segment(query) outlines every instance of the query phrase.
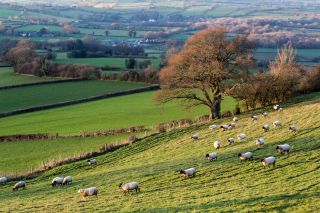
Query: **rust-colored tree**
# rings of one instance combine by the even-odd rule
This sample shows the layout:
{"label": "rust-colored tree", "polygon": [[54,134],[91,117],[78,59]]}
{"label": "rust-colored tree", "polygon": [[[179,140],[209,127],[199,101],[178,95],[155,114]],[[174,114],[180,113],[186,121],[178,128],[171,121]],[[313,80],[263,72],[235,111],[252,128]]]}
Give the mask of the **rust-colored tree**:
{"label": "rust-colored tree", "polygon": [[254,44],[248,41],[247,35],[241,35],[231,39],[227,38],[225,30],[221,28],[208,28],[190,37],[180,52],[171,56],[166,67],[160,72],[160,79],[162,90],[158,93],[156,98],[161,102],[166,102],[178,99],[182,101],[187,107],[192,107],[202,105],[207,106],[210,110],[212,119],[221,117],[221,102],[223,98],[225,85],[226,80],[233,78],[234,74],[243,68],[246,68],[253,63],[252,51],[254,50]]}

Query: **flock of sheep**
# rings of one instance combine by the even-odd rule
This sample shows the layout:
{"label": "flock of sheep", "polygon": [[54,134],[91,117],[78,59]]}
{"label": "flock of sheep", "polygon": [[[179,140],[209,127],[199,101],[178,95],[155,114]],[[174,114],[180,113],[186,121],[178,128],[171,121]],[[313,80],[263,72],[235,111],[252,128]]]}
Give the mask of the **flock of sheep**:
{"label": "flock of sheep", "polygon": [[[125,194],[131,191],[140,192],[140,184],[137,182],[132,182],[128,183],[120,183],[119,186]],[[51,182],[52,187],[59,185],[61,186],[71,184],[73,180],[71,176],[68,176],[64,178],[59,177],[55,177]],[[84,198],[90,196],[94,196],[98,197],[99,190],[95,187],[91,187],[84,189],[79,189],[78,192]],[[275,166],[276,162],[276,158],[274,156],[271,156],[261,159],[262,166],[267,166],[271,165]],[[291,148],[289,144],[284,144],[280,145],[276,145],[276,149],[280,154],[289,153],[290,149]],[[236,128],[236,124],[239,118],[233,117],[233,122],[229,124],[221,125],[220,128],[225,131]],[[194,177],[196,173],[196,168],[188,168],[190,169],[180,170],[180,174],[187,177]],[[241,161],[253,160],[253,156],[252,152],[244,152],[237,154]],[[26,188],[26,182],[22,181],[18,181],[13,187],[13,191]],[[217,160],[218,156],[217,152],[212,152],[205,155],[209,161]],[[260,146],[265,143],[264,139],[261,137],[256,140],[256,145]],[[8,181],[8,177],[0,177],[0,184],[6,184]],[[214,148],[218,150],[221,146],[221,142],[215,140],[214,144]],[[97,163],[96,159],[89,159],[87,161],[89,165],[96,165]],[[238,140],[243,140],[246,138],[246,134],[242,133],[237,136]],[[274,127],[277,128],[281,126],[281,121],[276,121],[272,123]],[[265,125],[261,127],[265,132],[269,131],[270,127],[269,125]],[[296,125],[290,125],[289,129],[293,132],[297,131]],[[229,146],[235,143],[235,138],[228,138]],[[275,105],[274,109],[279,111],[283,110],[279,105]],[[257,121],[259,116],[255,115],[251,117],[252,121]],[[217,125],[210,125],[209,129],[213,130],[217,129]],[[196,134],[190,137],[195,140],[199,139],[199,136]],[[269,116],[266,111],[261,114],[265,117]]]}

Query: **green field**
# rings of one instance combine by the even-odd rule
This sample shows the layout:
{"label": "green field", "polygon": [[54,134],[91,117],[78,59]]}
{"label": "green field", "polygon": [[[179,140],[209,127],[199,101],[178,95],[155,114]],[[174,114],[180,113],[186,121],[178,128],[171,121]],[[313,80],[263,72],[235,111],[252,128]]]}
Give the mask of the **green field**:
{"label": "green field", "polygon": [[[23,84],[28,83],[32,83],[44,81],[54,80],[56,78],[44,77],[36,77],[32,76],[20,75],[14,73],[12,68],[10,67],[0,67],[0,87],[12,85]],[[0,101],[1,103],[1,99]]]}
{"label": "green field", "polygon": [[51,25],[26,25],[15,29],[15,31],[21,32],[32,31],[37,31],[37,32],[41,30],[43,28],[45,28],[51,32],[59,32],[63,31],[63,28],[61,26]]}
{"label": "green field", "polygon": [[[153,100],[154,92],[146,92],[144,93],[136,94],[112,98],[64,107],[20,115],[0,119],[0,135],[5,135],[19,133],[35,133],[46,132],[53,133],[58,132],[63,134],[74,133],[78,133],[83,130],[89,131],[92,130],[128,127],[140,125],[151,126],[161,122],[184,118],[193,118],[196,116],[210,113],[207,109],[202,107],[186,111],[175,103],[163,105],[157,105]],[[222,104],[222,110],[233,110],[235,105],[235,100],[227,96]]]}
{"label": "green field", "polygon": [[11,16],[12,17],[17,16],[21,13],[19,11],[10,9],[9,8],[1,7],[0,10],[0,18],[7,18]]}
{"label": "green field", "polygon": [[[60,158],[71,157],[80,153],[86,153],[90,151],[95,151],[104,144],[109,143],[117,143],[121,142],[129,136],[126,133],[121,135],[102,137],[74,138],[51,139],[47,140],[24,141],[20,141],[4,143],[0,144],[1,149],[0,150],[1,159],[0,162],[0,176],[5,174],[18,172],[18,173],[30,171],[31,166],[34,169],[39,167],[43,162],[47,162],[51,160]],[[10,162],[15,162],[14,167]],[[13,149],[15,154],[13,156]]]}
{"label": "green field", "polygon": [[[67,53],[58,53],[55,62],[63,64],[84,64],[88,65],[104,67],[105,66],[117,67],[123,69],[125,68],[125,60],[126,58],[109,57],[101,58],[68,58],[66,54]],[[152,66],[158,68],[160,64],[161,59],[157,58],[158,59],[137,59],[138,61],[147,60],[151,60]]]}
{"label": "green field", "polygon": [[[147,138],[137,143],[108,154],[97,157],[98,165],[93,167],[87,165],[86,161],[81,161],[52,169],[37,178],[28,181],[26,190],[12,192],[13,181],[0,188],[1,211],[8,212],[130,212],[273,212],[317,212],[320,204],[319,163],[320,106],[319,101],[320,93],[310,95],[314,98],[308,102],[285,106],[284,112],[270,112],[268,118],[260,118],[257,123],[253,123],[249,115],[240,116],[236,129],[225,132],[218,130],[213,132],[208,129],[208,124],[161,134]],[[137,194],[125,195],[118,189],[119,182],[139,181],[141,185],[141,193]],[[51,188],[50,182],[54,177],[71,175],[74,180],[72,184],[64,187]],[[77,192],[78,188],[99,187],[99,199],[90,197],[83,200]],[[216,139],[222,142],[222,147],[218,152],[218,161],[210,162],[205,158],[205,154],[213,151],[213,143]],[[263,168],[260,163],[260,159],[272,155],[278,159],[275,167]],[[178,170],[194,167],[198,170],[196,176],[188,179],[179,176]],[[292,148],[290,155],[281,155],[276,152],[275,145],[289,143]],[[266,123],[270,124],[276,120],[280,120],[284,126],[278,129],[271,128],[269,132],[263,133],[261,126]],[[253,151],[254,161],[240,162],[237,153],[246,151]],[[228,145],[227,138],[236,136],[240,133],[246,133],[249,137],[241,142],[237,142],[233,145]],[[260,147],[255,146],[254,140],[262,135],[267,143]],[[293,122],[298,126],[298,133],[289,133],[288,126]],[[197,141],[190,140],[190,135],[197,133],[201,136]],[[230,118],[216,123],[221,124],[230,122]]]}
{"label": "green field", "polygon": [[116,92],[131,89],[142,87],[144,86],[144,84],[115,81],[108,81],[92,80],[90,81],[85,81],[67,82],[50,84],[38,85],[23,87],[8,89],[4,90],[0,90],[0,112],[6,112],[26,108],[43,105],[56,103],[65,101],[74,100],[80,99],[92,96],[100,95],[112,92]]}

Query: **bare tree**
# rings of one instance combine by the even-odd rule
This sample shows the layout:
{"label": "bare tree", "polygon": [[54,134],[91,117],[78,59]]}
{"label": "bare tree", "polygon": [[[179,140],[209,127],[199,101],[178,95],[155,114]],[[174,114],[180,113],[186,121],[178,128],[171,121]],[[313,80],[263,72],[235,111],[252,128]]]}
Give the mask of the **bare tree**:
{"label": "bare tree", "polygon": [[209,28],[198,33],[194,36],[190,37],[180,52],[171,56],[168,62],[168,66],[163,69],[160,74],[160,81],[163,89],[157,95],[157,99],[162,102],[166,102],[178,99],[182,100],[187,107],[192,107],[202,105],[207,106],[210,110],[211,118],[221,118],[220,107],[224,92],[224,84],[225,80],[230,79],[239,69],[248,67],[253,61],[252,52],[254,48],[253,43],[249,42],[246,35],[238,36],[231,40],[227,39],[225,30],[221,28]]}

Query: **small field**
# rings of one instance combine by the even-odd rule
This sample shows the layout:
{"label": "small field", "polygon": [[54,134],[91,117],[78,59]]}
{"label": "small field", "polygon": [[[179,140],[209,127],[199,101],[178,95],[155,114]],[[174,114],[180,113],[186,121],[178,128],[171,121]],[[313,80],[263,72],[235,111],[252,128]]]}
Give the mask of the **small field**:
{"label": "small field", "polygon": [[100,95],[112,92],[116,92],[126,90],[142,87],[144,86],[144,84],[115,81],[107,81],[93,80],[91,81],[84,81],[66,82],[49,84],[37,85],[15,88],[0,90],[0,112],[5,112],[37,106],[56,103],[61,102],[80,99],[92,96]]}
{"label": "small field", "polygon": [[[142,93],[118,97],[96,101],[48,110],[47,110],[4,118],[0,118],[0,135],[6,135],[20,133],[55,133],[57,132],[61,134],[78,133],[82,131],[89,131],[103,129],[109,129],[129,127],[140,125],[151,126],[162,122],[185,118],[193,118],[197,116],[210,113],[206,108],[201,107],[186,111],[176,103],[171,103],[163,105],[157,105],[153,100],[155,91]],[[222,104],[222,110],[233,110],[236,104],[233,98],[226,97]],[[60,94],[56,92],[54,94]]]}
{"label": "small field", "polygon": [[[21,75],[16,74],[13,72],[13,68],[9,67],[0,67],[0,87],[12,85],[22,84],[29,83],[41,82],[44,81],[54,80],[57,78],[44,77],[40,77]],[[1,99],[0,101],[1,103]]]}
{"label": "small field", "polygon": [[[244,211],[253,212],[316,212],[320,204],[319,165],[320,123],[319,108],[319,93],[304,97],[304,102],[285,105],[284,112],[270,112],[268,118],[261,118],[256,122],[252,123],[251,114],[240,116],[236,129],[224,132],[220,130],[210,131],[207,124],[169,132],[150,137],[132,145],[101,156],[97,157],[98,166],[89,166],[85,160],[51,169],[37,178],[26,181],[27,185],[26,189],[15,192],[11,191],[14,181],[0,187],[1,211],[26,212],[100,212],[125,212],[129,211],[144,212],[240,212]],[[135,181],[140,183],[141,193],[132,192],[128,195],[124,195],[119,189],[119,183],[125,183]],[[67,186],[53,188],[49,185],[53,178],[59,176],[64,177],[70,174],[73,178],[73,183]],[[89,197],[83,199],[76,193],[78,189],[94,186],[99,189],[99,198]],[[213,151],[213,143],[216,140],[222,141],[222,148],[216,151],[219,158],[211,163],[205,157],[206,153]],[[276,159],[276,167],[263,168],[259,159],[274,155]],[[280,120],[284,126],[277,129],[271,128],[270,132],[264,133],[260,127],[264,124],[270,124],[276,120]],[[292,147],[291,154],[280,155],[275,149],[276,145],[287,143]],[[195,167],[197,172],[194,178],[180,177],[178,170]],[[240,162],[237,153],[251,151],[253,155],[253,161]],[[228,145],[227,138],[232,137],[236,138],[239,133],[246,133],[248,137],[243,141],[238,141],[233,145]],[[266,144],[259,147],[254,144],[257,137],[264,137]],[[298,126],[298,133],[289,133],[288,126],[293,123]],[[191,140],[190,135],[199,133],[200,139],[196,141]],[[217,126],[229,122],[230,118],[216,122]]]}
{"label": "small field", "polygon": [[61,26],[51,25],[25,25],[25,26],[14,29],[19,32],[29,32],[31,31],[38,32],[43,28],[44,28],[51,32],[59,32],[63,31],[63,28]]}
{"label": "small field", "polygon": [[[125,69],[125,62],[126,58],[111,57],[99,58],[68,58],[66,54],[67,53],[61,53],[57,54],[57,59],[56,57],[55,62],[63,64],[84,64],[89,65],[102,67],[107,66],[116,67],[121,69]],[[159,58],[155,59],[151,59],[145,58],[147,59],[137,59],[137,61],[150,60],[151,60],[152,66],[158,68],[160,64],[160,60]]]}

